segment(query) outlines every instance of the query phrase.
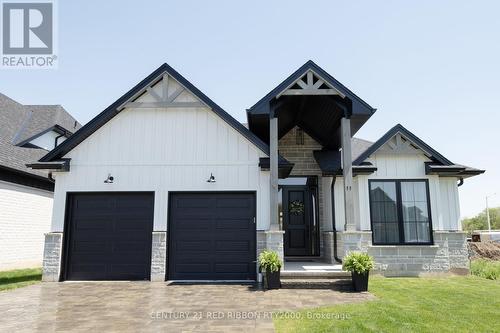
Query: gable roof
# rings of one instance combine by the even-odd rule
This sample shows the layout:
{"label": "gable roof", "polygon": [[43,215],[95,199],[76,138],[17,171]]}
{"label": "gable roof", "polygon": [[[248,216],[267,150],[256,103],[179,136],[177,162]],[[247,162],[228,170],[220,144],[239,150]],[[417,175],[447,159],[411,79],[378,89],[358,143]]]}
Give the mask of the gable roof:
{"label": "gable roof", "polygon": [[47,172],[42,170],[33,170],[26,167],[26,164],[34,162],[38,160],[48,152],[44,149],[36,147],[27,147],[23,145],[29,142],[29,139],[37,136],[56,126],[70,132],[75,131],[81,126],[61,105],[23,105],[0,93],[0,166],[13,170],[20,171],[27,175],[32,175],[47,178]]}
{"label": "gable roof", "polygon": [[438,152],[428,145],[422,140],[408,130],[399,123],[387,132],[378,140],[374,143],[361,154],[353,161],[353,165],[359,165],[364,162],[367,158],[373,154],[379,149],[388,141],[397,134],[399,133],[403,136],[409,140],[425,153],[429,156],[430,159],[442,165],[453,165],[453,163]]}
{"label": "gable roof", "polygon": [[269,146],[209,98],[174,69],[166,63],[164,63],[144,79],[117,100],[85,125],[73,135],[39,160],[42,162],[54,161],[60,159],[66,154],[118,114],[122,109],[121,107],[129,100],[135,96],[153,82],[166,73],[172,77],[204,103],[215,113],[227,123],[267,155],[269,155]]}
{"label": "gable roof", "polygon": [[309,60],[281,83],[255,104],[247,110],[247,113],[253,113],[258,114],[267,112],[267,108],[266,106],[270,101],[281,93],[296,81],[306,74],[308,71],[312,71],[321,77],[322,79],[341,93],[349,98],[352,102],[352,108],[353,114],[367,115],[371,116],[376,110],[346,87],[315,63],[311,60]]}

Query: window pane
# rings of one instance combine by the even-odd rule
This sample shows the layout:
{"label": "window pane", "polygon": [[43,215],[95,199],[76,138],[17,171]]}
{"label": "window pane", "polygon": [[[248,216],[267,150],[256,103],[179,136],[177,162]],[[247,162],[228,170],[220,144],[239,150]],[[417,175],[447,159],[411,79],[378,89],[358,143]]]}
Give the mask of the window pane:
{"label": "window pane", "polygon": [[403,210],[403,219],[405,242],[410,243],[425,243],[430,242],[430,224],[426,184],[425,182],[420,181],[418,182],[401,182],[401,195]]}
{"label": "window pane", "polygon": [[385,228],[383,223],[375,223],[374,221],[373,226],[373,238],[375,243],[385,243],[386,241],[385,232]]}
{"label": "window pane", "polygon": [[370,183],[371,213],[373,238],[375,243],[399,243],[399,235],[396,190],[396,182],[384,182],[378,181]]}
{"label": "window pane", "polygon": [[403,183],[401,186],[401,191],[402,201],[414,201],[414,192],[413,183]]}
{"label": "window pane", "polygon": [[386,223],[386,242],[389,243],[398,243],[400,242],[399,237],[399,230],[398,223],[396,222],[394,223]]}

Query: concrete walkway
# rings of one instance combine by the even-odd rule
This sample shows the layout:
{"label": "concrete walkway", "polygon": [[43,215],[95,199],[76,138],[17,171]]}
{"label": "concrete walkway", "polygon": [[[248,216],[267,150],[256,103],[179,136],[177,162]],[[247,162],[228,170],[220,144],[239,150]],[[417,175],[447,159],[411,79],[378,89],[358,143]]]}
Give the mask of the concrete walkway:
{"label": "concrete walkway", "polygon": [[43,283],[9,291],[0,292],[0,329],[6,332],[123,332],[158,332],[158,330],[169,332],[274,332],[271,311],[287,311],[368,300],[374,298],[370,293],[354,293],[331,290],[304,290],[284,289],[269,291],[262,291],[247,285],[171,285],[165,283],[134,282],[67,282],[63,283]]}

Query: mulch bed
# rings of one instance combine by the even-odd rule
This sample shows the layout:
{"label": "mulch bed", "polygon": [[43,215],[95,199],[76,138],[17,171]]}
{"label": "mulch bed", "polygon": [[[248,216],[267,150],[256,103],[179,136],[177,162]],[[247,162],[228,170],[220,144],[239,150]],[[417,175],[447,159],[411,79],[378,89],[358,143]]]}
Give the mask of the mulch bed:
{"label": "mulch bed", "polygon": [[469,247],[469,251],[471,259],[480,259],[480,258],[500,261],[500,243],[488,241],[484,242],[468,242]]}

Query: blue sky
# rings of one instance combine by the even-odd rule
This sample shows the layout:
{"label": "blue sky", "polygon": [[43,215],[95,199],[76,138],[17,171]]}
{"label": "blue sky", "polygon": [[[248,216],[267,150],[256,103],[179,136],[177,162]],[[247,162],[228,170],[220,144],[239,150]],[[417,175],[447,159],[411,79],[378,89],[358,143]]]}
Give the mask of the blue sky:
{"label": "blue sky", "polygon": [[500,130],[500,22],[498,18],[500,3],[496,1],[227,1],[58,1],[59,37],[59,68],[55,70],[0,70],[0,92],[26,104],[61,104],[82,123],[87,122],[162,63],[167,62],[241,122],[245,120],[245,110],[307,60],[312,59],[371,105],[379,110],[356,136],[375,141],[398,121],[454,162],[486,169],[487,173],[469,180],[460,188],[462,216],[470,216],[484,209],[484,195],[499,192],[490,200],[492,205],[500,206],[500,140],[498,134]]}

